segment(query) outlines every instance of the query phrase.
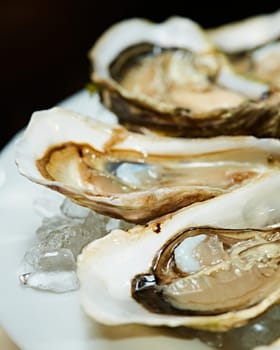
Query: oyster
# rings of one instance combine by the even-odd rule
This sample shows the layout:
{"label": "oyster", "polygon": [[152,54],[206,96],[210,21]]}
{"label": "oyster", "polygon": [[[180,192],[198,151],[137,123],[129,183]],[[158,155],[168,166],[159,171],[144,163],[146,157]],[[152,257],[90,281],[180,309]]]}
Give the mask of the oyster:
{"label": "oyster", "polygon": [[[104,324],[122,324],[135,323],[153,325],[184,326],[215,331],[223,331],[246,324],[251,319],[261,314],[280,300],[280,227],[280,206],[278,198],[280,187],[280,174],[278,171],[266,176],[262,180],[205,202],[182,209],[157,219],[144,226],[137,226],[129,231],[115,230],[105,237],[86,246],[78,258],[78,275],[80,282],[80,298],[83,309],[91,317]],[[262,222],[258,219],[262,212]]]}
{"label": "oyster", "polygon": [[258,77],[269,82],[274,85],[280,90],[280,42],[275,42],[266,45],[260,48],[253,51],[250,56],[250,66],[247,70],[246,73],[250,74],[256,77]]}
{"label": "oyster", "polygon": [[239,22],[231,23],[209,30],[208,33],[210,38],[218,48],[226,54],[237,71],[241,73],[245,73],[268,82],[279,89],[280,85],[280,45],[279,41],[280,37],[280,10],[269,14],[256,16],[245,19]]}
{"label": "oyster", "polygon": [[212,42],[214,42],[215,46],[222,51],[228,54],[240,53],[258,48],[280,38],[280,9],[269,14],[260,15],[244,19],[238,22],[230,23],[221,26],[217,28],[209,29],[207,32]]}
{"label": "oyster", "polygon": [[250,136],[238,137],[221,137],[206,139],[185,139],[157,136],[149,136],[130,132],[118,125],[105,124],[61,108],[60,107],[34,113],[26,130],[16,145],[16,161],[19,172],[31,180],[63,194],[79,204],[90,208],[100,213],[133,222],[141,223],[199,201],[203,201],[256,181],[265,174],[279,168],[280,141],[276,139],[259,139]]}
{"label": "oyster", "polygon": [[117,114],[120,122],[131,129],[141,131],[145,128],[171,136],[204,137],[220,135],[251,135],[272,137],[279,135],[280,97],[279,92],[273,90],[269,84],[246,77],[235,72],[225,56],[212,45],[206,34],[198,24],[187,18],[172,17],[159,24],[152,23],[140,18],[134,18],[117,23],[103,33],[90,50],[89,56],[92,66],[92,80],[97,86],[103,104]]}
{"label": "oyster", "polygon": [[280,342],[280,338],[277,339],[271,344],[267,346],[259,346],[253,349],[256,350],[279,350]]}

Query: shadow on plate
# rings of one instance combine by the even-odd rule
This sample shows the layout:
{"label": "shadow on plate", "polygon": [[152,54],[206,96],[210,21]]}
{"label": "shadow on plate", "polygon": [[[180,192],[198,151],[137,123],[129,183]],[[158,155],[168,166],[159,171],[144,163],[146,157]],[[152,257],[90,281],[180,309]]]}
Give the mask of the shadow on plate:
{"label": "shadow on plate", "polygon": [[[105,326],[91,323],[95,330],[97,330],[99,337],[112,341],[124,341],[137,339],[137,343],[141,339],[148,341],[153,341],[153,339],[161,337],[170,341],[178,340],[178,346],[180,342],[189,341],[193,344],[192,349],[195,350],[211,349],[232,350],[251,350],[258,346],[271,344],[275,340],[280,337],[280,329],[279,325],[280,319],[280,304],[273,307],[263,315],[255,319],[245,326],[233,329],[226,332],[212,332],[196,330],[185,327],[178,327],[174,328],[166,327],[152,327],[141,325],[113,326]],[[167,349],[170,344],[163,344],[161,347],[162,350]],[[147,343],[146,346],[151,345]]]}

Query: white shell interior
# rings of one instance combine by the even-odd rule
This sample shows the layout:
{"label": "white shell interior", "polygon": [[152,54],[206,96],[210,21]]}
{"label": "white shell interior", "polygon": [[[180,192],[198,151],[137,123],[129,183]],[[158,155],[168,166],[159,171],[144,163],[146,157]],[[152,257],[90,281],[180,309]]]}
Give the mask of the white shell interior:
{"label": "white shell interior", "polygon": [[252,49],[279,38],[280,36],[280,9],[275,12],[270,14],[261,15],[248,18],[239,22],[230,23],[208,31],[209,37],[218,48],[227,53],[233,53]]}

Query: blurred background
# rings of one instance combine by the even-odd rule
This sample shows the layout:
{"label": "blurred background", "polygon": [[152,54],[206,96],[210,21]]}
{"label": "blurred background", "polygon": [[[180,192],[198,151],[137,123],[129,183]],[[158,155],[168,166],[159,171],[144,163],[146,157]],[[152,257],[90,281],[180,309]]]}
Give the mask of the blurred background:
{"label": "blurred background", "polygon": [[236,21],[246,17],[276,11],[279,7],[278,1],[250,2],[243,8],[239,2],[225,2],[221,8],[222,1],[210,1],[198,3],[197,1],[146,1],[139,1],[53,0],[0,0],[0,33],[1,91],[1,109],[0,150],[16,132],[23,128],[28,122],[32,113],[37,110],[49,108],[76,92],[84,88],[89,81],[90,68],[87,53],[98,37],[112,24],[126,18],[135,17],[144,17],[153,21],[162,21],[173,14],[191,18],[206,28],[214,27],[232,21]]}

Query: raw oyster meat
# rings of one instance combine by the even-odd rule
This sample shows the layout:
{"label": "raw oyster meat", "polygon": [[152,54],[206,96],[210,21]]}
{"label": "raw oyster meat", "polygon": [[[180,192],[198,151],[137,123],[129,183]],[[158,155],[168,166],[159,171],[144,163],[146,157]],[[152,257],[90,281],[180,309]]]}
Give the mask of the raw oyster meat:
{"label": "raw oyster meat", "polygon": [[92,66],[92,80],[97,86],[103,104],[116,113],[121,123],[133,130],[142,131],[146,129],[173,136],[190,137],[206,137],[220,135],[251,135],[271,137],[279,135],[280,94],[268,84],[236,73],[226,57],[213,46],[206,33],[197,23],[187,18],[173,16],[159,24],[149,22],[139,17],[119,22],[104,32],[90,50],[89,56]]}
{"label": "raw oyster meat", "polygon": [[269,82],[274,85],[280,90],[280,41],[271,43],[253,51],[250,56],[250,67],[247,69],[246,73],[253,75],[254,77],[258,77]]}
{"label": "raw oyster meat", "polygon": [[[80,291],[81,304],[86,313],[103,324],[122,324],[135,323],[153,325],[184,326],[215,331],[223,331],[246,324],[250,320],[263,313],[274,304],[279,303],[280,293],[280,244],[280,205],[278,199],[280,187],[280,172],[276,171],[257,182],[205,202],[181,209],[174,213],[158,218],[144,226],[137,226],[129,231],[115,230],[105,237],[86,246],[78,258],[78,276],[81,284]],[[263,220],[259,221],[260,207],[262,212]]]}
{"label": "raw oyster meat", "polygon": [[208,31],[209,37],[220,50],[226,53],[231,62],[239,73],[245,73],[254,77],[259,78],[270,83],[279,89],[280,85],[280,9],[274,13],[247,18],[239,22],[231,23],[222,26]]}
{"label": "raw oyster meat", "polygon": [[88,207],[100,213],[132,222],[142,223],[196,202],[209,199],[256,181],[275,169],[279,169],[280,141],[276,139],[258,139],[252,136],[234,137],[220,137],[205,139],[187,139],[157,136],[151,136],[130,132],[121,126],[106,124],[58,107],[34,113],[26,130],[16,145],[16,162],[20,173],[35,182],[63,194],[82,206]]}

